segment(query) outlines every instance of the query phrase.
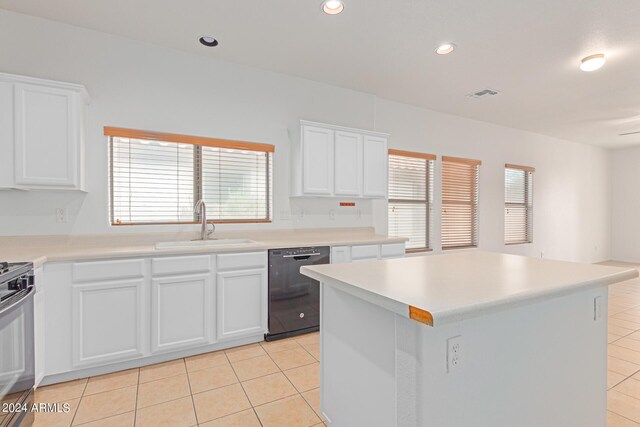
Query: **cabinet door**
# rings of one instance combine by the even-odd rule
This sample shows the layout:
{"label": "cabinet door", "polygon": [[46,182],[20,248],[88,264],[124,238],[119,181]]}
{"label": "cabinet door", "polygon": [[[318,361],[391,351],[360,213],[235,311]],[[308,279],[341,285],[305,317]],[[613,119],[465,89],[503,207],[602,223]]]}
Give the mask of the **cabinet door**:
{"label": "cabinet door", "polygon": [[362,168],[363,158],[362,147],[363,139],[362,135],[341,131],[335,131],[334,158],[334,194],[338,195],[355,196],[360,196],[362,192],[362,181],[363,175]]}
{"label": "cabinet door", "polygon": [[72,306],[73,366],[79,366],[97,364],[102,364],[136,358],[143,355],[144,318],[143,313],[145,308],[144,299],[144,279],[133,280],[89,283],[80,285],[74,284],[72,288]]}
{"label": "cabinet door", "polygon": [[217,272],[217,319],[218,339],[222,340],[265,333],[267,328],[267,278],[266,269]]}
{"label": "cabinet door", "polygon": [[28,84],[15,84],[14,100],[15,134],[15,184],[35,188],[47,188],[80,189],[79,167],[81,126],[80,113],[80,95],[73,91]]}
{"label": "cabinet door", "polygon": [[363,149],[364,153],[363,160],[363,195],[370,197],[386,197],[387,193],[388,179],[387,180],[388,163],[387,140],[383,138],[371,136],[365,136]]}
{"label": "cabinet door", "polygon": [[331,248],[331,264],[347,263],[351,262],[351,252],[349,246],[337,246]]}
{"label": "cabinet door", "polygon": [[152,279],[151,304],[151,349],[153,353],[192,347],[196,345],[204,345],[211,342],[212,323],[211,319],[212,305],[212,282],[209,274],[199,274],[201,275],[176,276],[156,279]]}
{"label": "cabinet door", "polygon": [[303,194],[331,195],[333,188],[333,158],[334,134],[332,130],[310,126],[302,126],[302,168]]}

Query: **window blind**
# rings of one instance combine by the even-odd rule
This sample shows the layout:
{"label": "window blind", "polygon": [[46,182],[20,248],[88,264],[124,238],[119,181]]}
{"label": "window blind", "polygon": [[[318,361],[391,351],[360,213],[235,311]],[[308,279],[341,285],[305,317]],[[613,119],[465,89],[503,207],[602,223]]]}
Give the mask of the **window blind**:
{"label": "window blind", "polygon": [[389,193],[388,216],[388,232],[389,236],[408,237],[407,247],[408,251],[417,251],[430,248],[430,229],[433,198],[433,164],[436,157],[434,155],[396,150],[389,150]]}
{"label": "window blind", "polygon": [[505,166],[505,205],[504,212],[505,216],[504,229],[504,234],[505,244],[519,244],[532,242],[533,235],[533,173],[535,169],[531,167],[507,164]]}
{"label": "window blind", "polygon": [[272,216],[272,145],[251,143],[105,127],[105,135],[109,136],[110,217],[112,225],[187,223],[199,222],[199,216],[193,212],[195,203],[202,198],[207,206],[207,218],[213,222],[268,222]]}
{"label": "window blind", "polygon": [[480,161],[450,157],[442,157],[442,208],[441,231],[442,249],[448,249],[474,247],[478,245],[478,182]]}

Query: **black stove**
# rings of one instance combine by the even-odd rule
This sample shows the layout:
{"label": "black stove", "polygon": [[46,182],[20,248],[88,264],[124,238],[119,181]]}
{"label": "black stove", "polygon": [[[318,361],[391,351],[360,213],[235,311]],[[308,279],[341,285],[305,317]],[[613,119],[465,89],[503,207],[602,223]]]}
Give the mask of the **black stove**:
{"label": "black stove", "polygon": [[14,263],[4,262],[0,262],[0,302],[27,288],[28,286],[33,285],[33,264],[29,262],[20,262]]}
{"label": "black stove", "polygon": [[13,404],[15,408],[28,408],[21,410],[10,410],[0,421],[0,426],[17,426],[26,427],[33,425],[33,413],[27,409],[32,408],[35,382],[34,329],[34,302],[35,286],[33,264],[29,262],[16,263],[0,262],[0,402],[7,402]]}

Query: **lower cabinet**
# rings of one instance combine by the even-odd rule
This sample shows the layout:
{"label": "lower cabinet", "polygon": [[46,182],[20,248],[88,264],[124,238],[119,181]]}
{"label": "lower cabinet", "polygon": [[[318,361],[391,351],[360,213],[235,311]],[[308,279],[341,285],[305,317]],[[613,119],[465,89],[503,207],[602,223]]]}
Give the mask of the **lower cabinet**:
{"label": "lower cabinet", "polygon": [[267,273],[265,268],[260,269],[240,270],[222,272],[218,272],[216,276],[217,294],[217,335],[219,340],[223,340],[258,334],[266,332],[267,312]]}
{"label": "lower cabinet", "polygon": [[212,305],[212,282],[210,274],[201,274],[197,275],[185,275],[151,279],[151,349],[152,353],[181,349],[199,345],[205,345],[212,342]]}
{"label": "lower cabinet", "polygon": [[331,264],[346,263],[369,260],[396,258],[405,257],[405,243],[390,243],[386,244],[361,245],[347,246],[333,246],[331,249]]}
{"label": "lower cabinet", "polygon": [[134,358],[144,355],[144,329],[145,321],[144,317],[145,279],[135,279],[72,285],[72,350],[73,366],[90,365],[120,361]]}

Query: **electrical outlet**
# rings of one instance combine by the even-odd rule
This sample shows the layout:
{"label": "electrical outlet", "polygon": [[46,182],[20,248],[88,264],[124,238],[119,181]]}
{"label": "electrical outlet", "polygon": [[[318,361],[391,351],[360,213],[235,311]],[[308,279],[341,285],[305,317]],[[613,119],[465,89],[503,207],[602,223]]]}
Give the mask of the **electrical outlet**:
{"label": "electrical outlet", "polygon": [[67,223],[68,212],[66,208],[56,208],[55,212],[56,216],[56,223]]}
{"label": "electrical outlet", "polygon": [[335,210],[331,209],[329,212],[329,219],[331,220],[335,220],[336,218]]}
{"label": "electrical outlet", "polygon": [[299,212],[299,219],[302,220],[303,220],[305,216],[305,212],[302,208]]}
{"label": "electrical outlet", "polygon": [[540,258],[544,258],[545,253],[543,252],[545,251],[541,251],[540,254]]}
{"label": "electrical outlet", "polygon": [[460,335],[447,339],[447,372],[450,373],[460,369],[462,364],[462,339]]}

